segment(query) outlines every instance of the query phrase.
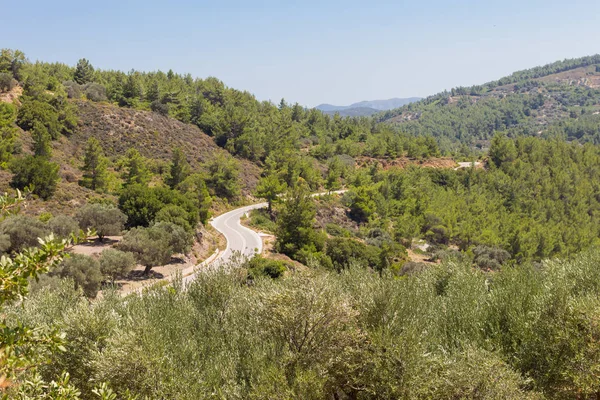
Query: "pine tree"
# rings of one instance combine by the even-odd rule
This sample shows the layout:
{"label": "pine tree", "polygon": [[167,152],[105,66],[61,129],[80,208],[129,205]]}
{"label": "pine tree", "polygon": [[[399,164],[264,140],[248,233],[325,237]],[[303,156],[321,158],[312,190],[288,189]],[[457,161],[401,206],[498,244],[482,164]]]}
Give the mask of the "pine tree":
{"label": "pine tree", "polygon": [[341,188],[341,178],[343,166],[341,162],[338,157],[334,157],[329,164],[327,176],[325,186],[329,191],[333,191]]}
{"label": "pine tree", "polygon": [[83,58],[78,61],[75,72],[74,77],[75,81],[79,84],[85,84],[93,81],[94,69],[90,62],[87,59]]}
{"label": "pine tree", "polygon": [[277,250],[291,257],[296,256],[297,252],[303,249],[314,250],[315,241],[317,234],[313,227],[316,214],[316,210],[314,202],[307,185],[303,183],[298,183],[285,198],[278,215],[276,232],[277,236]]}
{"label": "pine tree", "polygon": [[288,108],[288,106],[284,98],[282,98],[278,106],[278,107],[280,111],[284,110]]}
{"label": "pine tree", "polygon": [[281,182],[274,173],[267,176],[262,178],[261,178],[257,185],[255,194],[257,197],[266,199],[268,203],[268,212],[272,215],[272,207],[273,203],[277,200],[279,195],[284,191],[286,187],[285,183]]}
{"label": "pine tree", "polygon": [[198,202],[199,211],[199,215],[200,221],[204,224],[206,224],[210,215],[210,208],[212,204],[212,199],[209,193],[208,189],[204,180],[198,180],[196,183],[196,191]]}
{"label": "pine tree", "polygon": [[185,155],[180,148],[175,148],[173,151],[171,164],[170,169],[170,176],[167,182],[170,187],[174,189],[177,185],[183,181],[189,174],[189,165]]}
{"label": "pine tree", "polygon": [[125,84],[123,88],[123,95],[127,98],[132,99],[136,99],[142,97],[142,89],[140,79],[140,74],[132,70],[128,75]]}
{"label": "pine tree", "polygon": [[141,156],[139,152],[135,149],[132,148],[127,151],[125,165],[126,163],[126,172],[124,178],[127,185],[132,184],[147,184],[150,179],[150,174],[146,166],[146,162],[145,158]]}
{"label": "pine tree", "polygon": [[33,144],[34,152],[35,156],[50,158],[51,154],[51,137],[46,127],[41,123],[36,120],[33,124],[32,135],[34,143]]}
{"label": "pine tree", "polygon": [[149,86],[146,95],[146,100],[150,102],[158,101],[160,98],[160,90],[159,85],[157,80],[153,80]]}
{"label": "pine tree", "polygon": [[87,143],[85,152],[83,169],[84,173],[82,183],[82,185],[96,191],[102,191],[106,190],[107,182],[107,161],[103,154],[102,149],[98,141],[94,138],[90,138]]}
{"label": "pine tree", "polygon": [[295,103],[292,108],[292,120],[296,122],[300,122],[302,120],[304,112],[304,109],[297,103]]}

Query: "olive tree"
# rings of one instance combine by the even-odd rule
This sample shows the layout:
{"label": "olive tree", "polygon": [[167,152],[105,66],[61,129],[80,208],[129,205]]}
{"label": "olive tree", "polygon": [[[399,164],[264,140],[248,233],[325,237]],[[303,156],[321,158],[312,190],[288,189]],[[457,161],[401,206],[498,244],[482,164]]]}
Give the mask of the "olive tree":
{"label": "olive tree", "polygon": [[99,261],[92,257],[80,254],[74,254],[69,257],[64,259],[56,274],[63,278],[72,278],[76,287],[80,287],[88,298],[95,298],[101,286],[102,278]]}
{"label": "olive tree", "polygon": [[118,246],[119,250],[133,253],[138,263],[145,266],[144,274],[149,274],[152,268],[156,266],[164,265],[170,262],[171,256],[175,253],[183,253],[189,251],[191,246],[192,238],[182,227],[168,222],[161,222],[150,227],[142,227],[134,228],[127,232]]}
{"label": "olive tree", "polygon": [[126,215],[122,213],[119,209],[111,205],[99,204],[88,204],[77,212],[77,219],[82,230],[93,229],[95,230],[100,241],[101,241],[107,236],[120,234],[127,219]]}
{"label": "olive tree", "polygon": [[17,252],[30,247],[37,247],[39,243],[38,239],[44,237],[49,233],[47,228],[44,223],[32,217],[21,215],[15,215],[7,218],[0,222],[0,234],[3,238],[5,252]]}
{"label": "olive tree", "polygon": [[125,277],[133,268],[136,263],[135,256],[131,253],[125,252],[115,249],[107,249],[101,252],[99,261],[100,265],[100,271],[104,277],[110,279],[113,284],[116,279]]}
{"label": "olive tree", "polygon": [[64,215],[58,215],[51,218],[47,223],[48,228],[56,237],[61,238],[68,238],[73,234],[79,232],[79,226],[77,220],[70,216]]}

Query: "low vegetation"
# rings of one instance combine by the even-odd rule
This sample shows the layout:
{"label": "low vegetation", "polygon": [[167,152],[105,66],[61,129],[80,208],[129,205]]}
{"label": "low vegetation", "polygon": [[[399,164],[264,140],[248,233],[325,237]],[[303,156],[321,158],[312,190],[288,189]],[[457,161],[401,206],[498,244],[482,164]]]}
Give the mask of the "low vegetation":
{"label": "low vegetation", "polygon": [[7,309],[9,320],[18,317],[32,326],[48,327],[58,323],[66,334],[66,352],[56,352],[39,371],[45,379],[54,379],[66,370],[84,398],[90,397],[94,382],[106,382],[118,395],[135,394],[140,396],[172,398],[206,398],[218,390],[224,398],[331,398],[339,395],[360,398],[498,398],[509,399],[538,398],[574,399],[595,395],[599,391],[597,371],[597,294],[600,283],[595,269],[600,259],[599,253],[584,253],[568,261],[549,261],[537,266],[524,264],[491,273],[471,268],[470,264],[447,262],[400,279],[388,274],[378,275],[366,269],[349,268],[340,274],[316,270],[274,280],[267,276],[280,269],[258,258],[249,267],[254,278],[249,285],[245,275],[221,272],[201,275],[186,291],[170,288],[154,289],[151,295],[122,298],[108,297],[91,306],[81,299],[71,286],[37,292],[23,306]]}

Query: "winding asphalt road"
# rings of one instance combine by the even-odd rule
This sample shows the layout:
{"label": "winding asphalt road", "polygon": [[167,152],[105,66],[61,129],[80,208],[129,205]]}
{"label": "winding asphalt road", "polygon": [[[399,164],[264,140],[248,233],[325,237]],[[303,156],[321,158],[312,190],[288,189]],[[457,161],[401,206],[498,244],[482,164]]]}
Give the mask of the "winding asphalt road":
{"label": "winding asphalt road", "polygon": [[218,231],[225,236],[227,243],[226,248],[219,258],[212,263],[211,266],[217,264],[229,262],[236,253],[249,258],[262,252],[262,239],[258,233],[242,225],[240,221],[245,214],[253,210],[268,207],[266,202],[243,207],[230,211],[215,218],[211,221],[211,225]]}
{"label": "winding asphalt road", "polygon": [[[220,253],[218,257],[207,265],[200,269],[195,273],[183,278],[185,284],[190,283],[195,277],[198,272],[210,270],[215,270],[222,267],[232,260],[237,255],[250,258],[262,252],[262,239],[258,233],[242,225],[240,221],[245,214],[253,210],[267,207],[267,202],[242,207],[225,213],[211,220],[211,225],[218,231],[223,234],[227,241],[226,249]],[[313,197],[329,194],[342,194],[347,190],[340,190],[336,191],[312,194]]]}
{"label": "winding asphalt road", "polygon": [[262,239],[258,233],[242,225],[240,221],[243,215],[253,210],[267,207],[267,203],[265,202],[235,209],[219,216],[210,221],[211,225],[225,237],[227,242],[225,250],[219,253],[218,257],[201,269],[197,268],[196,273],[183,278],[183,283],[187,284],[191,282],[199,272],[210,270],[216,270],[229,262],[237,255],[250,258],[262,252]]}

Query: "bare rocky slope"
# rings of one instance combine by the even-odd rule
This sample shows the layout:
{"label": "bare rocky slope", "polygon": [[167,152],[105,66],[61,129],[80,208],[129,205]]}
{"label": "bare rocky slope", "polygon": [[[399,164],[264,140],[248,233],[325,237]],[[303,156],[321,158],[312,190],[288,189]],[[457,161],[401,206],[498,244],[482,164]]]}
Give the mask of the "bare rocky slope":
{"label": "bare rocky slope", "polygon": [[[74,154],[82,153],[88,138],[93,137],[99,140],[107,157],[117,157],[125,154],[129,148],[136,148],[143,156],[154,159],[166,160],[170,159],[173,148],[179,147],[183,150],[192,166],[196,167],[200,164],[208,161],[220,153],[231,158],[229,153],[216,145],[211,137],[207,135],[194,125],[186,124],[171,118],[152,112],[118,107],[107,104],[100,104],[87,101],[78,101],[79,119],[79,127],[76,134],[69,139]],[[242,179],[246,188],[254,188],[259,172],[258,166],[246,160],[240,159]]]}

